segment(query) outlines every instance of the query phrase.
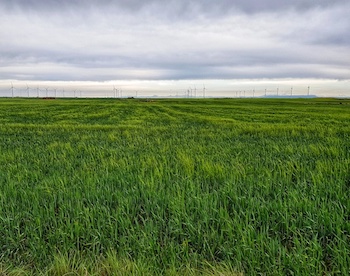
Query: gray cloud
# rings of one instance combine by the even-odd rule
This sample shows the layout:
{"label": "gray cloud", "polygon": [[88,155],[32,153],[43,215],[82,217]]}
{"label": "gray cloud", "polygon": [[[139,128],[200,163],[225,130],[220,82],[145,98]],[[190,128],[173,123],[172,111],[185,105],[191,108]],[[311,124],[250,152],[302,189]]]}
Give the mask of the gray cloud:
{"label": "gray cloud", "polygon": [[60,11],[63,9],[94,9],[104,7],[111,9],[120,9],[132,11],[137,11],[145,9],[157,10],[183,14],[187,11],[191,12],[195,11],[208,14],[213,13],[217,13],[221,14],[224,12],[237,10],[252,13],[290,9],[305,11],[306,9],[320,8],[344,4],[348,2],[347,0],[316,0],[318,1],[302,0],[287,1],[275,0],[260,1],[252,0],[239,1],[225,0],[219,0],[215,1],[209,0],[170,0],[166,1],[160,0],[101,0],[97,1],[93,0],[63,0],[59,1],[55,0],[13,0],[11,1],[1,1],[0,3],[8,9],[38,10],[42,11],[47,10],[51,12]]}
{"label": "gray cloud", "polygon": [[165,2],[159,0],[137,1],[93,1],[87,0],[53,1],[16,0],[12,1],[0,1],[0,11],[3,15],[0,19],[0,79],[61,80],[90,80],[101,81],[117,79],[182,79],[297,78],[321,78],[344,79],[350,78],[349,38],[350,20],[348,16],[350,5],[347,1],[338,0],[328,1],[323,0],[315,1],[304,0],[288,1],[273,0],[260,2],[251,0],[235,2],[226,0],[214,1],[205,0],[201,1],[170,0]]}

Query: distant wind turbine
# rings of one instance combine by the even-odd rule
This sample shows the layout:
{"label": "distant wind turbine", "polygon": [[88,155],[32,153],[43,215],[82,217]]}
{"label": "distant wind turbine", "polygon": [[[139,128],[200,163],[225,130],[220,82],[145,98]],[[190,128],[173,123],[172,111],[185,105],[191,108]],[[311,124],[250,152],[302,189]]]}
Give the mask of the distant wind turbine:
{"label": "distant wind turbine", "polygon": [[14,89],[15,89],[12,82],[11,83],[11,88],[10,89],[12,93],[12,99],[14,96]]}
{"label": "distant wind turbine", "polygon": [[206,88],[204,84],[203,85],[203,98],[205,98],[206,94]]}
{"label": "distant wind turbine", "polygon": [[30,95],[30,89],[27,83],[26,86],[27,95],[28,99]]}

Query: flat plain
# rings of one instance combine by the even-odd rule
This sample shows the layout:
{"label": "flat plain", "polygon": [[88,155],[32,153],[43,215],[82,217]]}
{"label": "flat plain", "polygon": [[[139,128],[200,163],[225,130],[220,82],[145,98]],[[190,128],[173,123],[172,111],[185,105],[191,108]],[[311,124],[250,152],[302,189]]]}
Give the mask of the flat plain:
{"label": "flat plain", "polygon": [[301,275],[350,274],[350,99],[159,99],[155,100],[137,99],[0,99],[0,275],[6,275],[128,275],[242,275]]}

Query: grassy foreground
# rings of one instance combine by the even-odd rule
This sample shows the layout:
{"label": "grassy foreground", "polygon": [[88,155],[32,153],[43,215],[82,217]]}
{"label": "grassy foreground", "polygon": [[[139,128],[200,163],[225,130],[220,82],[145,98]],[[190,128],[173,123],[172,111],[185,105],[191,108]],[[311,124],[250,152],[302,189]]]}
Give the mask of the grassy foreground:
{"label": "grassy foreground", "polygon": [[265,273],[269,275],[295,275],[350,274],[350,100],[327,99],[289,100],[246,99],[158,100],[150,102],[139,100],[82,100],[0,99],[0,275],[66,275],[71,272],[75,275],[232,275]]}

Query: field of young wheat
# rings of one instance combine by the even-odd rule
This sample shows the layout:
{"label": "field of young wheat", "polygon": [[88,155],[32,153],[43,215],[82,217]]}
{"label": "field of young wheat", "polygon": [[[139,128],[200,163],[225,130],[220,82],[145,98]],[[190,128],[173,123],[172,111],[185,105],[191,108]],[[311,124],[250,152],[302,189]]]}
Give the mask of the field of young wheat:
{"label": "field of young wheat", "polygon": [[232,275],[265,273],[269,275],[312,275],[333,274],[346,275],[350,273],[350,100],[324,99],[285,100],[281,99],[212,99],[191,100],[90,99],[0,99],[0,275],[27,275],[34,274],[63,275],[70,272],[76,275],[172,275],[181,274]]}

